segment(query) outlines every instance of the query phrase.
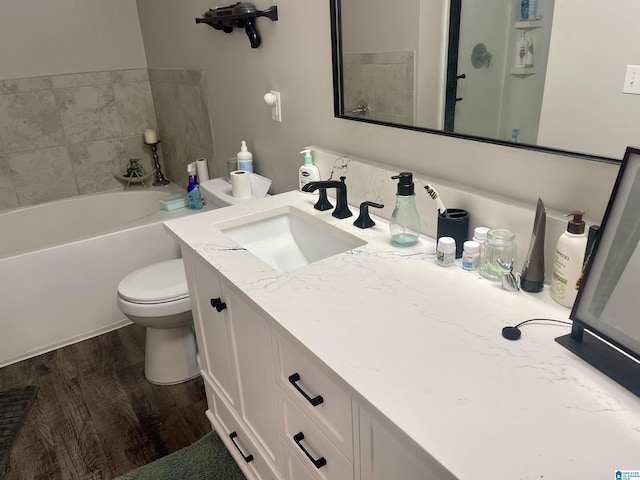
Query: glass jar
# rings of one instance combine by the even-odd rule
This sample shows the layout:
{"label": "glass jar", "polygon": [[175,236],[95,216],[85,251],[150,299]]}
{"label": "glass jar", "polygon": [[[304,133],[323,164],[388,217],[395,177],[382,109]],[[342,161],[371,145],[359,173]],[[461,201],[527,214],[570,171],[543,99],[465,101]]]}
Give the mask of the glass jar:
{"label": "glass jar", "polygon": [[515,243],[515,234],[509,230],[505,229],[492,229],[487,232],[487,238],[484,251],[482,263],[479,273],[483,277],[492,281],[501,281],[503,277],[503,271],[498,264],[498,260],[513,265],[516,259],[517,251]]}

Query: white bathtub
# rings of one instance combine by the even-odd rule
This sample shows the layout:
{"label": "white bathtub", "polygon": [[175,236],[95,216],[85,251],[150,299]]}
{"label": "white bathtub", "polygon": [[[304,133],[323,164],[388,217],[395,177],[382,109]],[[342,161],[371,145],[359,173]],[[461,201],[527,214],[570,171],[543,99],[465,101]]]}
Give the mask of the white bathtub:
{"label": "white bathtub", "polygon": [[164,196],[183,190],[175,185],[137,190],[121,190],[92,195],[86,195],[0,213],[0,367],[115,329],[130,323],[116,307],[116,291],[119,280],[132,271],[155,262],[181,257],[178,245],[163,229],[162,222],[194,212],[183,208],[170,212],[160,210],[158,200]]}

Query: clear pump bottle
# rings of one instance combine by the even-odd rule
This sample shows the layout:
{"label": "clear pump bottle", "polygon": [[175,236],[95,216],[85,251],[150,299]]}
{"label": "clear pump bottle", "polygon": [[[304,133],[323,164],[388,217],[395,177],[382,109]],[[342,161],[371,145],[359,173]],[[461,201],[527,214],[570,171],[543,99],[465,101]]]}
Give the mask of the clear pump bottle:
{"label": "clear pump bottle", "polygon": [[415,201],[415,193],[414,189],[413,176],[411,172],[404,172],[390,178],[399,180],[397,189],[396,204],[390,220],[390,232],[392,244],[398,246],[410,246],[417,243],[420,232],[420,220]]}

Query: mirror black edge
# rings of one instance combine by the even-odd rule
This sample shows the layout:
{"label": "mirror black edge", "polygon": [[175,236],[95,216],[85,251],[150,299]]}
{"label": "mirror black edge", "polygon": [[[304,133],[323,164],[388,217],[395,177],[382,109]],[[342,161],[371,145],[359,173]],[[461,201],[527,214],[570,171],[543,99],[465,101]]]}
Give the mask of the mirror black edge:
{"label": "mirror black edge", "polygon": [[344,88],[342,66],[342,44],[341,33],[342,29],[341,12],[341,0],[329,0],[330,5],[331,21],[332,54],[333,72],[334,108],[334,117],[341,117],[344,107],[343,94]]}

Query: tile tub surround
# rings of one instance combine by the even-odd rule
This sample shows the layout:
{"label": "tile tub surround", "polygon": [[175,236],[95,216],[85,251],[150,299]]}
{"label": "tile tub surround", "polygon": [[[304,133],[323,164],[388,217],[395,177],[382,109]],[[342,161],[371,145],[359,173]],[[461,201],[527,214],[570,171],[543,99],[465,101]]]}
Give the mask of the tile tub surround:
{"label": "tile tub surround", "polygon": [[112,176],[115,169],[125,171],[128,158],[140,158],[144,167],[151,170],[151,151],[142,143],[142,133],[147,128],[157,128],[154,108],[147,69],[134,69],[57,75],[0,81],[0,210],[36,204],[76,195],[109,190],[123,186]]}
{"label": "tile tub surround", "polygon": [[[522,339],[513,343],[500,337],[501,328],[531,318],[553,318],[566,321],[569,312],[545,295],[509,292],[459,267],[439,268],[433,256],[434,239],[422,235],[416,247],[396,248],[389,243],[387,221],[373,215],[377,225],[364,231],[353,226],[351,220],[337,220],[329,213],[313,210],[314,198],[299,192],[290,192],[166,223],[165,227],[256,303],[258,308],[273,320],[272,326],[302,343],[340,379],[359,404],[376,411],[458,478],[606,478],[619,468],[636,468],[640,446],[640,399],[574,356],[553,340],[568,331],[568,327],[548,324],[525,326]],[[289,204],[367,241],[366,245],[290,272],[276,272],[215,228],[217,223]]]}
{"label": "tile tub surround", "polygon": [[140,158],[144,168],[150,171],[153,163],[151,150],[143,142],[143,131],[150,127],[160,131],[159,157],[165,177],[179,185],[187,185],[186,165],[199,158],[208,158],[213,169],[214,147],[209,120],[205,72],[196,70],[137,69],[70,74],[0,81],[0,210],[36,204],[82,194],[101,192],[123,186],[113,176],[114,169],[124,172],[129,158]]}
{"label": "tile tub surround", "polygon": [[149,69],[149,78],[161,139],[162,153],[166,167],[165,176],[180,185],[187,185],[187,164],[201,158],[208,158],[211,178],[227,173],[214,171],[214,145],[209,118],[205,72],[197,70]]}

